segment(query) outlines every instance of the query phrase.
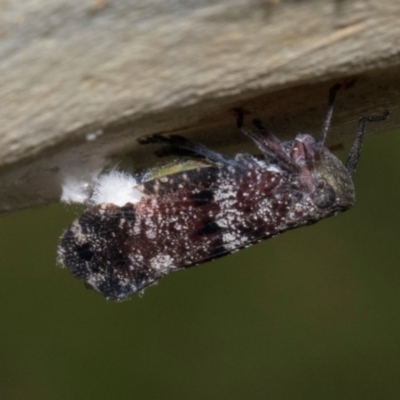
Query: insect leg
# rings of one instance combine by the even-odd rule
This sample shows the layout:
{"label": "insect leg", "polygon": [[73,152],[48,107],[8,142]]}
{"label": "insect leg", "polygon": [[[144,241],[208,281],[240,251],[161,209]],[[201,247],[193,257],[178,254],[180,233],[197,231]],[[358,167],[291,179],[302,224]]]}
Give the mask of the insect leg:
{"label": "insect leg", "polygon": [[337,91],[341,88],[342,85],[338,83],[331,87],[329,92],[328,103],[328,107],[327,112],[323,125],[318,141],[323,146],[326,139],[326,138],[330,125],[332,117],[334,104]]}
{"label": "insect leg", "polygon": [[274,163],[286,170],[292,171],[294,168],[292,163],[283,146],[281,141],[265,128],[259,119],[254,119],[253,123],[261,133],[257,133],[243,126],[244,113],[242,109],[236,109],[237,117],[237,125],[243,134],[250,138],[260,150],[269,163]]}
{"label": "insect leg", "polygon": [[362,142],[364,137],[365,132],[365,128],[366,122],[371,122],[382,121],[386,119],[389,115],[389,111],[386,111],[382,114],[378,115],[374,115],[360,118],[357,131],[356,137],[354,141],[353,145],[350,151],[346,164],[346,169],[351,176],[353,174],[358,163],[362,146]]}
{"label": "insect leg", "polygon": [[178,149],[185,150],[194,155],[203,157],[213,162],[217,162],[226,165],[230,165],[236,167],[243,167],[238,162],[212,150],[203,145],[199,143],[193,142],[181,136],[177,135],[164,136],[157,134],[141,140],[140,144],[157,143],[164,143],[174,149]]}

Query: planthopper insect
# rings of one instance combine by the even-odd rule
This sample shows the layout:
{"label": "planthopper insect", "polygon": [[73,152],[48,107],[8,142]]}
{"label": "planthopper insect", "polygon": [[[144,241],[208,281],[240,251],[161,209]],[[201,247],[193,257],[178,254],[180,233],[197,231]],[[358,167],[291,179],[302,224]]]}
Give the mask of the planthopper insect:
{"label": "planthopper insect", "polygon": [[72,274],[109,299],[120,301],[152,284],[165,275],[209,261],[291,229],[311,224],[349,209],[354,204],[354,190],[352,175],[359,159],[366,122],[384,120],[389,113],[359,119],[357,134],[346,164],[342,164],[324,145],[332,115],[335,96],[340,84],[330,89],[327,114],[318,141],[308,134],[298,134],[293,140],[282,142],[264,127],[258,119],[253,121],[258,133],[243,126],[243,114],[238,113],[238,125],[243,134],[250,138],[262,153],[262,159],[246,153],[237,154],[234,158],[229,158],[179,136],[152,135],[141,143],[162,143],[170,149],[184,150],[201,160],[172,171],[145,175],[139,180],[125,173],[112,171],[99,177],[88,202],[90,206],[63,234],[58,250],[59,260]]}

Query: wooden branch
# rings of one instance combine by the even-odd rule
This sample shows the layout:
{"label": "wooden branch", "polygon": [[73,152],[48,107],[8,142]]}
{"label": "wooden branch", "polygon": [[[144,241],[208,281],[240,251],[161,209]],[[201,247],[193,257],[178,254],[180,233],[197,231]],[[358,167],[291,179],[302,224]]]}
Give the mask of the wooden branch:
{"label": "wooden branch", "polygon": [[248,118],[259,117],[282,138],[291,138],[299,131],[318,134],[321,127],[330,84],[354,76],[355,86],[339,94],[329,144],[338,144],[355,133],[357,119],[362,115],[388,109],[391,113],[390,121],[368,127],[370,134],[400,127],[399,98],[400,76],[400,3],[396,0],[305,0],[301,1],[275,0],[153,1],[146,0],[131,2],[99,0],[78,2],[45,0],[37,1],[15,0],[0,5],[0,100],[0,212],[57,201],[61,192],[61,181],[73,170],[83,176],[93,170],[116,165],[140,168],[152,165],[157,161],[152,155],[154,148],[137,145],[138,136],[159,132],[178,132],[228,153],[252,149],[251,145],[237,132],[231,109],[240,106],[249,112]]}

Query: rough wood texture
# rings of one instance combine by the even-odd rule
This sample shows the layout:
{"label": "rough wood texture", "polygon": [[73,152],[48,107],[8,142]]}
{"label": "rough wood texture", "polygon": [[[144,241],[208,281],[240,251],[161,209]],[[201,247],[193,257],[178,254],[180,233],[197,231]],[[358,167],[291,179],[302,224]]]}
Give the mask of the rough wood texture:
{"label": "rough wood texture", "polygon": [[351,76],[356,78],[353,88],[339,94],[330,144],[338,144],[354,132],[359,115],[390,109],[392,118],[387,122],[369,126],[369,133],[400,127],[399,103],[400,71],[400,2],[396,0],[268,0],[143,0],[134,2],[126,0],[95,0],[75,2],[64,0],[0,0],[0,212],[56,201],[60,196],[62,178],[72,170],[83,176],[87,171],[112,166],[120,161],[138,168],[154,164],[153,148],[139,147],[135,139],[145,134],[174,131],[202,141],[223,151],[250,150],[249,144],[235,129],[231,108],[242,106],[249,112],[249,118],[260,117],[279,135],[287,139],[299,131],[318,132],[323,119],[328,88],[334,82]]}

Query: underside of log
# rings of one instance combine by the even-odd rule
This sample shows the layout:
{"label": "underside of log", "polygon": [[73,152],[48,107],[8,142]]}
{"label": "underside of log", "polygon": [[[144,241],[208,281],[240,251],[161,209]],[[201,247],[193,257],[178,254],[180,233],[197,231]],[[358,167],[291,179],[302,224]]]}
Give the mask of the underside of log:
{"label": "underside of log", "polygon": [[389,110],[390,118],[383,123],[369,124],[367,133],[381,133],[400,127],[399,101],[400,97],[400,3],[396,0],[246,0],[170,0],[115,1],[97,0],[74,2],[65,0],[15,1],[0,2],[0,213],[58,201],[63,180],[72,174],[81,178],[114,166],[134,171],[156,165],[155,146],[140,146],[136,140],[142,136],[161,132],[183,135],[230,155],[240,151],[255,151],[254,146],[237,130],[233,110],[239,107],[246,111],[246,125],[257,116],[281,139],[288,140],[300,131],[318,135],[324,118],[329,87],[340,81],[349,87],[338,94],[328,145],[339,145],[353,137],[360,116]]}

